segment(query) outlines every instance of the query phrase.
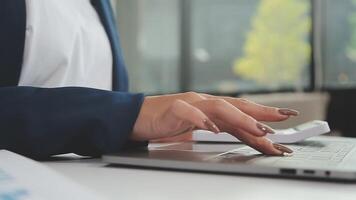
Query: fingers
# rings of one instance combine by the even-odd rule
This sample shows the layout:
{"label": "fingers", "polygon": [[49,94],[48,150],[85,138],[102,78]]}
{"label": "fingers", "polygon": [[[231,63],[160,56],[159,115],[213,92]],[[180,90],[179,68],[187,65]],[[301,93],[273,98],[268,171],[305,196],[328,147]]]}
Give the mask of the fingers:
{"label": "fingers", "polygon": [[203,96],[210,99],[219,99],[219,98],[223,99],[239,109],[243,112],[255,118],[256,120],[261,121],[282,121],[287,119],[291,116],[296,116],[300,113],[299,112],[295,110],[284,108],[279,108],[266,106],[255,103],[242,98],[222,97],[218,97],[210,95],[204,94],[201,95]]}
{"label": "fingers", "polygon": [[244,112],[250,115],[256,119],[260,121],[282,121],[287,119],[292,116],[296,116],[300,113],[298,111],[290,109],[282,108],[271,107],[258,104],[244,99],[238,98],[228,98],[228,102],[239,108]]}
{"label": "fingers", "polygon": [[220,121],[221,122],[218,122],[219,127],[221,127],[228,132],[246,144],[260,152],[267,155],[283,155],[290,154],[294,151],[282,145],[273,143],[268,139],[264,137],[257,137],[241,129],[232,127],[231,125],[225,123]]}
{"label": "fingers", "polygon": [[271,142],[268,138],[264,137],[256,137],[243,130],[239,129],[236,138],[237,137],[246,144],[260,152],[267,155],[285,155],[293,153],[293,151],[287,147],[284,146],[280,144],[276,144]]}
{"label": "fingers", "polygon": [[203,113],[202,111],[186,102],[182,100],[177,100],[172,103],[170,108],[164,114],[160,120],[160,126],[165,126],[167,130],[159,130],[162,131],[170,131],[175,130],[177,135],[179,133],[185,132],[190,129],[194,129],[196,127],[200,129],[209,130],[215,133],[219,133],[220,131],[213,121],[211,121],[208,116]]}
{"label": "fingers", "polygon": [[256,121],[255,119],[241,111],[236,107],[229,103],[224,100],[218,99],[210,99],[197,102],[193,103],[192,105],[203,111],[205,113],[213,117],[213,122],[217,119],[226,123],[234,127],[239,128],[257,136],[263,136],[269,133],[274,133],[273,129],[261,123]]}

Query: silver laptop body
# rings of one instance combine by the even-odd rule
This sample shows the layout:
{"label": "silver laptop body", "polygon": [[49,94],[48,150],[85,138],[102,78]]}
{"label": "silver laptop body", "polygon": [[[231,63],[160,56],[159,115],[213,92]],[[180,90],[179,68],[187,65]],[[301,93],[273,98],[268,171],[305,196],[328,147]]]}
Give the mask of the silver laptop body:
{"label": "silver laptop body", "polygon": [[273,176],[293,178],[314,178],[328,180],[356,182],[356,139],[340,137],[330,137],[322,136],[309,139],[300,143],[287,146],[294,150],[293,156],[287,157],[279,157],[265,156],[245,145],[236,143],[216,143],[190,142],[161,145],[154,145],[144,149],[131,150],[117,154],[103,156],[103,161],[107,163],[129,166],[172,169],[179,170],[201,171],[204,172],[237,174],[266,176]]}

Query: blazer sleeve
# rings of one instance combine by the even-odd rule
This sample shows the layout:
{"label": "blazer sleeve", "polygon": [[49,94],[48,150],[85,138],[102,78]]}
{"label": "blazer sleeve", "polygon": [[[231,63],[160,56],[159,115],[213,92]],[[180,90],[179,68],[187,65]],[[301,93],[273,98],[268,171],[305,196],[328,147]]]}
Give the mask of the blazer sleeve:
{"label": "blazer sleeve", "polygon": [[0,88],[0,149],[5,149],[36,159],[44,159],[56,154],[71,153],[76,153],[80,155],[95,156],[99,156],[105,153],[111,153],[119,151],[130,143],[129,138],[144,98],[142,94],[135,94],[124,92],[116,92],[77,87],[55,88],[13,87]]}

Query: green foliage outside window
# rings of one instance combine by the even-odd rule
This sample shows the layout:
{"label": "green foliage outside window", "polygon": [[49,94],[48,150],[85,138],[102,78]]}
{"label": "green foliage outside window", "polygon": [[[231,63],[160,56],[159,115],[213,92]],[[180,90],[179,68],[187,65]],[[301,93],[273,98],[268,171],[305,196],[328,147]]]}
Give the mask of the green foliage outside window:
{"label": "green foliage outside window", "polygon": [[244,49],[244,56],[236,60],[233,67],[234,73],[241,78],[254,81],[260,84],[271,86],[275,86],[283,84],[291,84],[300,85],[302,72],[306,65],[309,65],[310,59],[311,48],[309,40],[309,35],[311,28],[311,21],[309,12],[309,1],[305,0],[261,0],[256,16],[253,18],[251,30],[248,34]]}

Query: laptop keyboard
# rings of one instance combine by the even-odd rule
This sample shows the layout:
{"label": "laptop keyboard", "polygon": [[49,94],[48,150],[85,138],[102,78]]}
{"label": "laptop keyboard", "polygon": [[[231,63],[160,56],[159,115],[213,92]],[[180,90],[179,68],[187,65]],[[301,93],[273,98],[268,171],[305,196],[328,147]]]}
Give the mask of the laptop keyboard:
{"label": "laptop keyboard", "polygon": [[296,145],[288,145],[289,148],[293,149],[294,152],[292,156],[288,157],[281,157],[277,160],[275,156],[268,160],[268,156],[260,156],[256,157],[256,155],[260,153],[253,149],[249,147],[245,147],[237,149],[232,150],[219,155],[220,159],[222,158],[226,161],[230,160],[232,163],[236,158],[236,156],[241,157],[249,157],[253,160],[258,162],[267,163],[273,161],[273,163],[278,165],[282,164],[305,165],[306,161],[308,164],[335,166],[341,163],[347,155],[355,147],[355,143],[351,142],[339,142],[335,141],[331,142],[327,142],[325,141],[321,143],[316,141],[307,141]]}
{"label": "laptop keyboard", "polygon": [[354,147],[354,143],[350,142],[351,143],[345,142],[323,142],[323,145],[320,145],[320,143],[314,142],[310,142],[306,145],[299,146],[297,145],[292,145],[291,147],[294,151],[293,156],[281,159],[276,162],[286,162],[296,164],[301,164],[307,161],[309,163],[318,165],[323,164],[335,166],[342,162],[346,156]]}

